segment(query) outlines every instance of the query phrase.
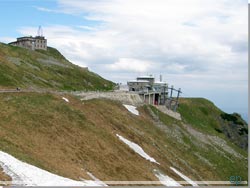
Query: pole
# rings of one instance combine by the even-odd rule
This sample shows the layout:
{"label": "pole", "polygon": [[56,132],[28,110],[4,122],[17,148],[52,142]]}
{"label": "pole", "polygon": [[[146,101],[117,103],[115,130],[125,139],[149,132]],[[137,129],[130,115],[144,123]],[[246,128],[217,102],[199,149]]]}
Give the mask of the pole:
{"label": "pole", "polygon": [[176,99],[178,103],[179,96],[181,92],[181,88],[179,88],[177,96],[177,99]]}
{"label": "pole", "polygon": [[178,100],[181,92],[181,88],[179,88],[177,96],[175,105],[174,109],[175,113],[178,105]]}
{"label": "pole", "polygon": [[166,84],[164,84],[164,92],[163,93],[164,97],[163,101],[163,105],[165,105],[166,101]]}
{"label": "pole", "polygon": [[170,98],[172,98],[173,86],[172,84],[171,89],[171,93]]}
{"label": "pole", "polygon": [[169,103],[168,108],[171,109],[172,105],[172,99],[173,89],[174,91],[173,84],[170,89],[171,89],[171,91]]}

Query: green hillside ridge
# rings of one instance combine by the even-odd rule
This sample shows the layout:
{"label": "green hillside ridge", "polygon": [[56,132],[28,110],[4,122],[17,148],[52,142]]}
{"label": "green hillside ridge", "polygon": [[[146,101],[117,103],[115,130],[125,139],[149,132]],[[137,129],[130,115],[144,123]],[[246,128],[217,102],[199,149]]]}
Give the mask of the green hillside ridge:
{"label": "green hillside ridge", "polygon": [[218,108],[211,102],[205,99],[201,98],[190,98],[186,99],[182,98],[180,101],[180,105],[178,110],[182,115],[184,122],[192,125],[199,130],[207,133],[211,133],[220,136],[227,137],[230,141],[238,146],[246,151],[248,148],[248,125],[239,114],[235,113],[231,114],[227,114]]}
{"label": "green hillside ridge", "polygon": [[42,50],[38,50],[34,51],[1,43],[0,44],[0,89],[7,88],[13,89],[17,87],[25,89],[37,89],[60,90],[100,90],[104,91],[113,89],[114,83],[111,82],[102,78],[98,75],[92,72],[88,71],[88,69],[80,67],[71,63],[59,52],[55,49],[50,47],[49,46],[47,51]]}
{"label": "green hillside ridge", "polygon": [[[223,132],[222,123],[232,122],[223,116],[223,112],[206,99],[181,99],[179,109],[183,120],[179,121],[157,110],[154,106],[146,105],[136,108],[141,112],[139,116],[132,115],[119,101],[96,99],[82,102],[78,97],[70,95],[28,93],[1,93],[0,98],[0,145],[0,149],[24,161],[59,175],[79,180],[79,178],[90,179],[86,172],[90,172],[99,179],[103,181],[123,180],[136,181],[140,180],[149,181],[157,181],[152,169],[157,169],[178,181],[183,180],[169,168],[174,167],[194,181],[208,180],[213,181],[229,181],[230,176],[241,176],[243,181],[247,179],[248,174],[247,161],[247,151],[231,141]],[[158,161],[160,165],[152,163],[142,158],[117,138],[116,133],[140,145],[147,153]],[[69,98],[69,103],[65,102],[62,97]]]}

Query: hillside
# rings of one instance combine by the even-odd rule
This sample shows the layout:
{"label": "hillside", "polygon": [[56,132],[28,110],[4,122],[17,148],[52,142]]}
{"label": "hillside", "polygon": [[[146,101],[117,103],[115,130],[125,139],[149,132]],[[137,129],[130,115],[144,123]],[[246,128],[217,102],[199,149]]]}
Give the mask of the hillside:
{"label": "hillside", "polygon": [[0,89],[14,89],[18,87],[22,89],[34,89],[57,90],[110,90],[114,87],[114,83],[104,79],[92,72],[88,71],[88,69],[80,67],[71,63],[62,55],[56,49],[49,47],[47,51],[39,50],[33,51],[0,43]]}
{"label": "hillside", "polygon": [[[58,175],[76,180],[85,179],[91,179],[89,172],[102,181],[136,181],[140,180],[147,181],[159,181],[156,171],[166,175],[177,181],[184,181],[173,169],[173,167],[195,181],[207,180],[212,181],[229,181],[230,176],[234,175],[241,176],[243,180],[247,180],[247,151],[231,141],[223,131],[227,122],[233,122],[210,102],[204,99],[181,99],[179,110],[182,116],[183,121],[178,121],[159,111],[153,106],[147,105],[142,105],[137,108],[139,115],[134,115],[125,108],[121,102],[104,99],[94,99],[83,101],[78,97],[70,95],[43,93],[0,93],[0,151],[10,154],[18,159]],[[151,157],[157,161],[157,163],[145,159],[126,145],[119,136],[139,145]],[[0,173],[0,179],[7,179],[6,175]],[[235,124],[241,121],[233,119]],[[68,98],[68,103],[62,97]],[[244,130],[242,135],[248,134]],[[240,122],[246,127],[244,122]]]}
{"label": "hillside", "polygon": [[197,129],[206,133],[210,133],[225,138],[239,147],[247,151],[248,147],[248,126],[246,122],[242,118],[239,114],[235,113],[231,114],[227,114],[219,109],[211,102],[205,99],[199,98],[190,98],[188,99],[181,99],[180,109],[178,109],[184,119],[184,122],[192,125]]}

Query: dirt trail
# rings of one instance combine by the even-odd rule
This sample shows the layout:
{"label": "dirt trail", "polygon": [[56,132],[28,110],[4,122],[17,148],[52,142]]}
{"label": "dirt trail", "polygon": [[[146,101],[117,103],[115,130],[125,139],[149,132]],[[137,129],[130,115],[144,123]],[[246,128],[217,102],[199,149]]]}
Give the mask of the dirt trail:
{"label": "dirt trail", "polygon": [[181,115],[177,112],[175,112],[166,108],[166,106],[161,106],[163,105],[159,106],[160,105],[156,106],[157,109],[166,114],[176,119],[181,121],[182,119],[181,120]]}

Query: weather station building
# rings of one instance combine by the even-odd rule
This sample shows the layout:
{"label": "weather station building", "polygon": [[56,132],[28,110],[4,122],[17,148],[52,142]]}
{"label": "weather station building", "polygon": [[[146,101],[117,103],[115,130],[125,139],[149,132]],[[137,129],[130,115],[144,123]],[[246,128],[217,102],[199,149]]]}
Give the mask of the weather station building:
{"label": "weather station building", "polygon": [[21,37],[17,38],[17,40],[13,42],[9,43],[11,45],[20,47],[32,50],[47,50],[47,39],[43,36],[43,32],[41,26],[39,26],[38,33],[39,34],[35,37],[29,36]]}

